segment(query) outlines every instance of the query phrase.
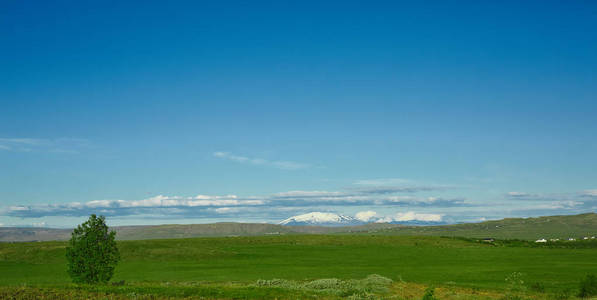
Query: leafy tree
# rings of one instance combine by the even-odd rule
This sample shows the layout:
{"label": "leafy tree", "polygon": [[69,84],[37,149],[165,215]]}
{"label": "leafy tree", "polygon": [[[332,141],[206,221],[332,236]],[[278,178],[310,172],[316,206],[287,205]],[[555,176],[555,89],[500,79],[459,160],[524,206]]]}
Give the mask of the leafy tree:
{"label": "leafy tree", "polygon": [[120,254],[115,241],[116,232],[112,231],[108,232],[108,228],[105,222],[105,216],[98,217],[93,213],[88,220],[79,226],[72,232],[72,236],[66,249],[66,255],[68,263],[68,272],[74,283],[105,283],[109,281],[113,275],[116,266],[120,258]]}

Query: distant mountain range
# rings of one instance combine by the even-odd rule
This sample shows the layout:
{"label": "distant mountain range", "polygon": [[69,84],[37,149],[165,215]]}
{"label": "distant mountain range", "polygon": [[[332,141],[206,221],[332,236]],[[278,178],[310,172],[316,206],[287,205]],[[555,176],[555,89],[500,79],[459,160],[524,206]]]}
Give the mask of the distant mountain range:
{"label": "distant mountain range", "polygon": [[279,222],[280,225],[295,226],[317,225],[320,226],[338,226],[357,225],[361,225],[366,223],[352,217],[333,213],[312,212],[306,214],[298,215]]}
{"label": "distant mountain range", "polygon": [[407,225],[441,225],[446,223],[439,221],[406,220],[400,221],[378,217],[373,217],[369,218],[365,221],[349,216],[332,213],[318,212],[313,212],[304,214],[291,217],[280,222],[277,224],[291,226],[351,226],[362,225],[370,223],[398,224]]}
{"label": "distant mountain range", "polygon": [[[415,226],[402,224],[380,223],[365,223],[351,217],[333,214],[315,212],[289,218],[277,224],[225,223],[180,225],[121,226],[111,228],[117,232],[117,239],[124,240],[158,239],[227,236],[273,235],[296,234],[326,234],[337,233],[406,235],[456,236],[478,238],[519,239],[531,240],[556,238],[565,239],[570,237],[577,238],[597,235],[597,214],[591,213],[576,215],[552,216],[533,218],[514,218],[476,223],[455,224],[451,225]],[[71,229],[33,228],[0,227],[0,242],[66,240],[70,238]]]}

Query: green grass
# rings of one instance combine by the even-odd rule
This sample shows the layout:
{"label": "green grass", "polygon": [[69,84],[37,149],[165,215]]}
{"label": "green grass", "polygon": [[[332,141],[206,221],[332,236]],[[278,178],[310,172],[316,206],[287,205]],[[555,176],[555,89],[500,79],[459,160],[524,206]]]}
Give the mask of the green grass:
{"label": "green grass", "polygon": [[[234,284],[205,284],[201,283],[191,284],[137,283],[135,285],[119,286],[102,285],[96,286],[77,286],[71,285],[32,287],[0,287],[0,299],[54,299],[58,300],[67,299],[161,299],[184,298],[194,299],[198,298],[202,299],[312,299],[326,297],[326,294],[310,293],[305,291]],[[337,298],[332,295],[330,298]]]}
{"label": "green grass", "polygon": [[[378,274],[398,282],[405,281],[437,286],[449,286],[501,290],[505,291],[511,288],[505,278],[515,272],[520,272],[525,283],[529,287],[534,283],[540,283],[548,293],[566,289],[577,289],[579,282],[586,274],[597,273],[597,248],[530,247],[524,244],[508,243],[493,245],[452,238],[369,235],[291,235],[287,236],[272,236],[126,241],[118,242],[122,257],[112,281],[125,281],[127,286],[112,289],[134,289],[127,284],[159,283],[210,282],[214,284],[242,284],[243,287],[221,288],[232,294],[223,297],[235,298],[233,294],[262,279],[268,280],[278,278],[300,282],[322,278],[361,279],[371,274]],[[38,287],[60,287],[69,286],[70,281],[66,273],[65,242],[38,242],[34,243],[0,243],[0,286],[32,285]],[[250,287],[252,293],[270,293],[259,287]]]}

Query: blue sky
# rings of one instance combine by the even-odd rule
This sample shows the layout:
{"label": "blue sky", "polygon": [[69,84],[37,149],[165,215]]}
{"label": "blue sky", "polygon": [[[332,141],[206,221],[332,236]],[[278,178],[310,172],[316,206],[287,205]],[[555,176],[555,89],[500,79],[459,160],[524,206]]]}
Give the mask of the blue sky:
{"label": "blue sky", "polygon": [[93,212],[107,215],[111,224],[201,223],[219,221],[276,222],[299,213],[322,211],[349,214],[373,210],[378,217],[439,215],[444,223],[511,217],[582,213],[597,210],[597,5],[591,1],[475,1],[377,2],[363,1],[237,2],[159,1],[80,3],[69,1],[5,1],[0,4],[0,222],[4,226],[26,225],[73,226]]}

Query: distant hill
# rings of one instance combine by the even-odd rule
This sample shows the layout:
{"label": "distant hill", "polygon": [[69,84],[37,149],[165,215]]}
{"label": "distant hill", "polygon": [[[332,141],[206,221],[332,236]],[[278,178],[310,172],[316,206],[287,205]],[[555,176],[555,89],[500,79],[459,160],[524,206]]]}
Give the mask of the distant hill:
{"label": "distant hill", "polygon": [[5,242],[38,241],[65,240],[70,238],[70,235],[73,229],[58,229],[46,228],[24,227],[0,227],[0,242]]}
{"label": "distant hill", "polygon": [[581,238],[587,236],[597,236],[597,214],[593,213],[585,213],[587,214],[572,215],[550,216],[531,218],[508,218],[500,220],[471,223],[436,226],[406,226],[390,229],[380,230],[378,233],[405,235],[459,236],[460,237],[510,239],[517,239],[534,240],[542,238],[548,239],[553,238],[565,239],[570,237],[575,238]]}
{"label": "distant hill", "polygon": [[[375,232],[401,226],[394,224],[376,224],[372,223],[358,226],[343,226],[339,227],[319,226],[289,226],[273,224],[255,223],[229,223],[198,224],[184,225],[149,225],[112,227],[117,233],[116,239],[121,240],[164,239],[173,238],[213,237],[232,236],[277,235],[289,234],[317,234],[371,232]],[[46,241],[57,240],[69,240],[72,229],[0,227],[0,242]]]}
{"label": "distant hill", "polygon": [[[597,235],[597,214],[593,213],[576,215],[553,216],[533,218],[511,218],[500,220],[461,224],[433,226],[407,226],[398,224],[376,223],[354,226],[340,226],[336,227],[322,226],[289,226],[272,224],[228,223],[177,225],[121,226],[111,228],[117,231],[117,240],[128,240],[182,238],[228,236],[271,235],[294,234],[335,234],[358,233],[397,235],[413,235],[452,236],[478,238],[517,239],[535,240],[542,238],[558,238],[563,239],[571,237],[578,238]],[[0,241],[6,242],[19,241],[33,241],[66,240],[70,238],[71,229],[28,228],[0,227]]]}

